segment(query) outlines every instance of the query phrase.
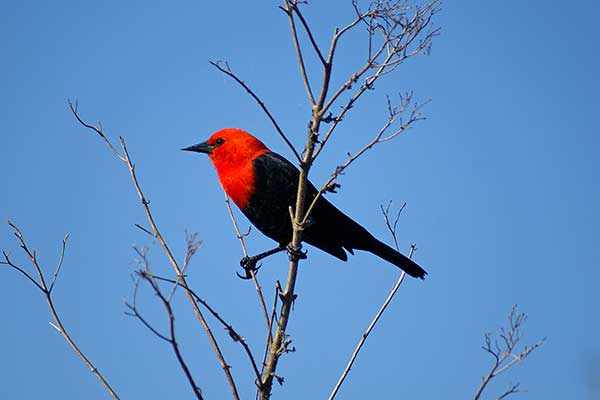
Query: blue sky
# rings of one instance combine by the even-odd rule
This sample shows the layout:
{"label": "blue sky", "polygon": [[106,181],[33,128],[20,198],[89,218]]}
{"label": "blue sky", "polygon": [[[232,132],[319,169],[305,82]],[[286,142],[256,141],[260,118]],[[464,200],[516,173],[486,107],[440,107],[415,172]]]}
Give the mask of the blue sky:
{"label": "blue sky", "polygon": [[[524,344],[546,336],[548,341],[525,362],[494,383],[487,395],[493,399],[511,382],[521,382],[531,399],[563,398],[596,399],[600,394],[599,252],[600,205],[598,100],[600,63],[597,52],[599,9],[597,2],[465,2],[445,4],[435,22],[443,31],[435,40],[432,56],[413,59],[385,80],[354,109],[313,169],[312,182],[322,183],[347,152],[358,149],[383,123],[385,95],[413,90],[417,99],[431,99],[424,112],[428,118],[391,143],[377,148],[355,164],[340,181],[342,190],[328,198],[379,237],[389,242],[378,205],[408,202],[400,224],[400,242],[404,249],[417,242],[416,259],[430,274],[425,282],[407,280],[362,352],[338,398],[469,398],[492,360],[480,349],[484,332],[497,331],[514,303],[530,316],[525,327]],[[77,125],[67,110],[67,98],[78,99],[82,118],[101,121],[108,136],[124,135],[157,221],[178,257],[184,257],[185,231],[197,232],[204,243],[189,269],[190,284],[245,336],[258,354],[262,349],[263,323],[252,285],[234,276],[241,255],[213,169],[206,158],[178,151],[223,127],[244,127],[289,159],[291,155],[258,107],[242,90],[210,66],[207,60],[225,59],[262,96],[295,144],[301,147],[310,113],[294,58],[286,20],[275,2],[233,2],[224,7],[210,2],[63,2],[59,5],[36,1],[4,3],[0,15],[0,115],[2,122],[0,218],[18,223],[50,274],[57,259],[63,234],[71,235],[63,272],[55,290],[55,302],[71,334],[124,398],[189,398],[193,397],[169,347],[124,313],[123,300],[132,296],[133,244],[149,246],[155,272],[171,273],[159,247],[133,225],[146,222],[125,168],[92,133]],[[278,370],[286,379],[284,387],[275,389],[276,399],[322,398],[329,394],[355,344],[397,276],[398,270],[365,253],[342,263],[311,248],[308,261],[301,266],[297,300],[289,329],[297,351],[284,357]],[[51,320],[40,293],[13,271],[0,269],[0,310],[4,322],[0,334],[0,398],[107,399],[106,393],[47,322]],[[229,393],[219,367],[184,298],[175,301],[182,346],[207,399],[227,398]],[[348,2],[314,3],[305,9],[320,44],[327,45],[334,24],[340,25],[353,15]],[[244,399],[253,396],[253,379],[240,349],[213,323]],[[270,300],[275,279],[284,280],[288,265],[283,254],[267,261],[259,276]],[[359,61],[358,38],[340,47],[336,83]],[[139,297],[147,316],[164,328],[163,309],[146,291]],[[0,230],[0,246],[26,265],[7,225]],[[271,241],[254,232],[248,242],[252,254],[270,247]],[[240,225],[249,226],[238,212]]]}

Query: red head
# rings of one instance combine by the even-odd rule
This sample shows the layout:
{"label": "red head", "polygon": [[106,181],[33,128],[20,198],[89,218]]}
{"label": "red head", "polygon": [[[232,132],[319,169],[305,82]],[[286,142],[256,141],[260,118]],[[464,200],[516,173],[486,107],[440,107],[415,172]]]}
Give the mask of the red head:
{"label": "red head", "polygon": [[216,132],[205,142],[182,149],[182,150],[198,152],[208,154],[218,174],[222,186],[225,191],[241,209],[244,209],[254,190],[254,170],[252,161],[261,155],[270,151],[262,142],[247,132],[237,128],[226,128]]}

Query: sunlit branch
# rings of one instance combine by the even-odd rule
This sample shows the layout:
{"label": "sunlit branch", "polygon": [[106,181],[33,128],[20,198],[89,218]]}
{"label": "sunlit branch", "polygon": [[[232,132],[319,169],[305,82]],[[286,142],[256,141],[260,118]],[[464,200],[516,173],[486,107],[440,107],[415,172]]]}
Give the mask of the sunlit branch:
{"label": "sunlit branch", "polygon": [[[271,331],[269,328],[270,325],[268,313],[262,290],[257,277],[254,269],[251,268],[247,270],[252,280],[253,280],[254,285],[265,321],[269,338],[271,338]],[[246,259],[248,257],[248,253],[247,248],[245,244],[244,237],[250,232],[250,228],[246,234],[242,234],[232,209],[229,197],[225,193],[225,200],[230,218],[231,218],[233,226],[242,249],[243,255]]]}
{"label": "sunlit branch", "polygon": [[[102,131],[101,125],[96,127],[86,123],[79,117],[78,111],[76,106],[69,102],[69,106],[71,111],[79,123],[97,133],[109,147],[117,157],[127,165],[136,192],[151,228],[152,230],[142,229],[157,239],[165,253],[177,276],[182,286],[188,287],[187,281],[179,265],[162,235],[149,208],[149,203],[144,194],[139,184],[134,164],[131,159],[126,146],[124,138],[120,136],[120,143],[122,154],[118,152]],[[239,396],[236,385],[231,374],[229,365],[225,360],[218,344],[193,297],[187,291],[186,293],[196,316],[208,338],[220,364],[232,393],[234,399],[239,400]],[[135,225],[141,228],[140,224]]]}
{"label": "sunlit branch", "polygon": [[[371,322],[361,337],[350,358],[345,368],[330,395],[328,399],[332,400],[334,399],[349,373],[360,351],[369,335],[383,314],[404,280],[406,273],[402,271],[389,293],[387,297],[381,306]],[[391,201],[387,208],[382,210],[387,227],[393,239],[396,249],[399,250],[398,246],[397,233],[396,227],[401,213],[403,210],[405,205],[402,206],[398,212],[393,223],[391,223],[389,214]],[[412,244],[408,256],[409,260],[411,258],[416,248],[415,244]]]}
{"label": "sunlit branch", "polygon": [[258,381],[260,381],[260,373],[253,355],[244,337],[237,332],[230,323],[226,321],[203,299],[199,296],[191,289],[174,280],[154,275],[152,279],[168,282],[180,286],[194,297],[196,301],[206,308],[209,313],[224,327],[234,342],[238,342],[242,346],[248,357],[255,374]]}
{"label": "sunlit branch", "polygon": [[37,281],[27,272],[12,261],[6,251],[2,252],[4,259],[0,264],[6,265],[14,269],[22,274],[40,290],[43,294],[50,312],[54,321],[49,324],[60,333],[70,346],[98,380],[113,399],[119,400],[119,397],[109,383],[77,345],[71,337],[63,324],[54,304],[52,296],[52,290],[55,284],[63,262],[68,236],[67,234],[63,240],[61,250],[60,258],[50,286],[48,287],[45,280],[42,268],[37,258],[35,251],[31,251],[28,247],[22,231],[16,225],[9,221],[8,223],[13,230],[20,244],[20,246],[27,255],[38,277]]}
{"label": "sunlit branch", "polygon": [[163,293],[157,281],[153,276],[147,256],[147,249],[139,249],[136,247],[133,248],[140,258],[138,261],[144,269],[136,271],[138,278],[148,283],[152,288],[154,293],[160,300],[168,317],[169,325],[169,331],[168,335],[163,335],[144,319],[138,309],[136,300],[139,284],[137,281],[135,285],[132,304],[126,303],[126,305],[131,312],[128,314],[135,317],[139,320],[155,335],[170,344],[179,364],[187,379],[195,395],[198,400],[204,400],[200,389],[196,382],[184,358],[176,338],[175,323],[175,318],[170,300]]}
{"label": "sunlit branch", "polygon": [[[485,345],[481,348],[491,355],[493,362],[491,368],[483,379],[472,400],[478,400],[492,379],[506,371],[516,364],[523,361],[527,357],[536,349],[544,343],[545,337],[530,346],[524,346],[523,350],[519,352],[515,352],[521,338],[521,328],[528,316],[521,312],[517,312],[516,304],[508,315],[508,328],[501,327],[499,335],[500,340],[494,339],[492,335],[487,332],[484,337]],[[501,395],[499,399],[505,398],[511,394],[522,391],[518,383],[515,385],[510,385],[508,390]]]}
{"label": "sunlit branch", "polygon": [[388,109],[388,119],[373,138],[355,153],[349,155],[347,160],[342,164],[337,166],[326,183],[322,185],[315,197],[308,208],[303,223],[307,221],[320,196],[327,191],[334,191],[338,185],[335,184],[336,179],[353,163],[365,153],[370,150],[376,145],[390,140],[396,137],[408,129],[414,123],[425,118],[419,114],[419,110],[427,103],[414,105],[406,121],[400,121],[400,125],[392,133],[386,134],[395,122],[399,120],[412,102],[412,95],[400,96],[400,106],[393,106],[389,98],[387,99]]}
{"label": "sunlit branch", "polygon": [[[303,82],[310,102],[313,107],[316,103],[312,91],[309,79],[307,75],[306,68],[296,29],[294,18],[294,12],[299,15],[302,20],[301,14],[295,1],[284,0],[284,7],[279,7],[285,12],[288,17],[289,22],[292,35],[292,39],[296,53]],[[322,56],[315,43],[309,28],[305,25],[304,25],[314,46],[317,50],[318,54]]]}

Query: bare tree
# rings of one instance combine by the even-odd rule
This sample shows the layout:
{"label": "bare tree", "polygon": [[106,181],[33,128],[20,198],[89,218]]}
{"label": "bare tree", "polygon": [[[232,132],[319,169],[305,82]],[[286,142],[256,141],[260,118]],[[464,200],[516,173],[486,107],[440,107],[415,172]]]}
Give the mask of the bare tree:
{"label": "bare tree", "polygon": [[[335,28],[327,45],[318,43],[310,23],[304,16],[305,0],[284,0],[280,7],[289,23],[291,39],[306,94],[308,127],[303,148],[297,149],[260,96],[224,61],[210,61],[214,67],[237,82],[258,104],[300,165],[300,176],[295,204],[289,208],[293,231],[292,240],[288,247],[290,260],[285,283],[275,282],[273,298],[269,309],[257,273],[256,258],[249,257],[244,240],[249,232],[242,233],[231,209],[229,198],[225,200],[242,252],[246,265],[244,277],[253,282],[265,328],[265,343],[260,364],[245,338],[204,299],[187,284],[186,271],[191,259],[201,245],[195,235],[187,236],[185,257],[179,262],[158,227],[137,177],[135,165],[122,136],[117,144],[106,136],[100,123],[94,125],[84,121],[80,115],[76,103],[69,102],[70,111],[82,126],[92,131],[125,166],[147,220],[147,227],[136,224],[139,229],[158,241],[173,270],[173,276],[157,276],[152,272],[147,248],[134,248],[140,268],[136,272],[136,280],[131,301],[126,303],[127,313],[138,320],[152,333],[169,345],[195,397],[203,399],[199,381],[188,367],[189,354],[184,354],[178,340],[172,300],[181,291],[186,296],[204,335],[208,337],[233,399],[241,398],[228,364],[205,314],[222,326],[233,341],[238,343],[246,358],[256,385],[256,397],[265,400],[271,397],[274,381],[282,384],[284,380],[277,368],[281,357],[294,350],[287,328],[297,294],[295,290],[299,263],[306,257],[302,251],[302,237],[318,198],[328,192],[335,192],[339,187],[337,180],[353,163],[378,145],[394,139],[422,119],[421,110],[424,104],[415,102],[412,93],[387,95],[387,116],[371,134],[365,138],[363,144],[332,169],[331,175],[320,187],[314,199],[307,201],[308,176],[313,165],[350,112],[367,93],[373,92],[378,82],[413,56],[429,54],[433,39],[440,31],[433,26],[433,18],[440,10],[440,0],[429,0],[420,6],[401,0],[375,0],[362,7],[356,0],[351,2],[353,17],[343,25]],[[519,329],[526,318],[514,310],[509,317],[510,329],[501,331],[501,345],[487,334],[485,350],[494,356],[495,362],[473,399],[478,399],[492,379],[529,355],[542,341],[515,355],[514,350],[519,340]],[[114,398],[118,397],[103,377],[73,342],[62,324],[52,302],[51,293],[60,270],[66,244],[64,239],[59,263],[50,285],[46,284],[35,254],[29,250],[19,229],[11,224],[19,241],[37,272],[38,280],[12,261],[6,251],[2,262],[24,275],[44,294],[58,330]],[[334,67],[338,62],[337,49],[344,45],[355,49],[357,44],[345,41],[351,31],[364,35],[364,47],[358,49],[358,67],[350,74],[341,78],[342,84],[336,87],[332,84]],[[402,272],[359,341],[329,397],[333,400],[346,379],[369,335],[396,294],[406,275]],[[137,300],[137,293],[143,287],[150,289],[166,314],[166,327],[156,327],[144,317],[143,309]],[[392,219],[389,205],[383,211],[385,223],[398,249],[396,229],[404,204]],[[511,386],[500,398],[519,391],[519,384]],[[308,65],[305,61],[309,52],[317,61],[316,65]],[[411,245],[409,257],[413,254],[416,245]]]}

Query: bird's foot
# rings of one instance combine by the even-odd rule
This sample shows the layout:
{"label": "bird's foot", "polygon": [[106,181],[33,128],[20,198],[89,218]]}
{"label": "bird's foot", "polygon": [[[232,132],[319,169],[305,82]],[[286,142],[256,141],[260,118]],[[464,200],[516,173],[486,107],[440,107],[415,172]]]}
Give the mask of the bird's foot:
{"label": "bird's foot", "polygon": [[258,257],[252,257],[244,256],[240,261],[240,265],[244,270],[244,275],[237,272],[236,273],[238,277],[245,280],[252,279],[253,274],[256,274],[261,267],[262,263],[257,266]]}
{"label": "bird's foot", "polygon": [[288,255],[290,261],[297,261],[301,259],[306,259],[307,257],[307,251],[303,251],[302,252],[301,247],[296,249],[292,247],[290,243],[286,248]]}

